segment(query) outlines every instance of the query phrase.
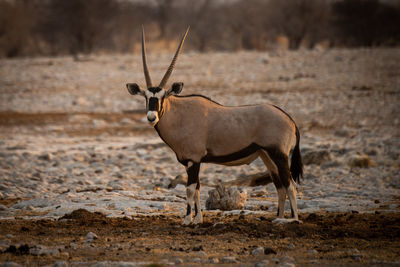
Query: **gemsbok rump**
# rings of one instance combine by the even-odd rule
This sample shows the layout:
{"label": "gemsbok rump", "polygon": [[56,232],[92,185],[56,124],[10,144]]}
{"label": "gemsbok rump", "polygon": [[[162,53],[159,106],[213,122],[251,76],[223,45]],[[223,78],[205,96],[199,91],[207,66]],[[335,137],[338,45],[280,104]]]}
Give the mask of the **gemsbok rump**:
{"label": "gemsbok rump", "polygon": [[[188,177],[187,186],[187,212],[183,222],[184,225],[202,223],[203,219],[200,202],[200,187],[199,172],[201,163],[212,163],[232,166],[236,165],[249,164],[260,157],[269,171],[278,193],[278,218],[283,219],[286,197],[288,196],[291,208],[292,220],[298,220],[296,193],[296,185],[303,173],[303,166],[299,147],[300,133],[294,121],[289,115],[279,108],[270,104],[250,105],[233,107],[221,105],[202,95],[194,95],[178,96],[183,87],[183,82],[173,83],[170,89],[165,89],[166,84],[172,72],[189,30],[188,27],[180,43],[169,67],[159,85],[153,86],[147,64],[145,42],[144,29],[142,29],[142,59],[147,88],[143,90],[137,83],[130,83],[126,85],[130,94],[144,96],[146,100],[147,119],[154,127],[163,141],[175,152],[178,161],[185,166]],[[292,149],[291,164],[289,169],[289,156]],[[192,208],[195,212],[193,217]]]}

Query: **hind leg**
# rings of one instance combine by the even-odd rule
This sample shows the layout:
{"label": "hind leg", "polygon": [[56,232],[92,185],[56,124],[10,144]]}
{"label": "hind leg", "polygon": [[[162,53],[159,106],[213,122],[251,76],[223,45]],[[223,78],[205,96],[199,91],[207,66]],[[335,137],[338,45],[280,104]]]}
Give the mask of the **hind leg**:
{"label": "hind leg", "polygon": [[284,216],[285,205],[286,197],[286,190],[282,184],[280,179],[279,176],[279,171],[277,166],[266,151],[262,150],[261,149],[260,156],[261,158],[271,174],[273,182],[277,190],[278,196],[278,209],[277,214],[278,218],[283,218]]}
{"label": "hind leg", "polygon": [[291,208],[291,214],[293,219],[298,220],[297,200],[297,194],[295,184],[293,180],[294,179],[290,179],[290,184],[288,188],[287,189],[287,193],[289,200]]}
{"label": "hind leg", "polygon": [[[278,170],[279,175],[278,176],[279,180],[278,184],[282,187],[277,187],[278,191],[279,201],[283,201],[283,203],[278,206],[284,208],[286,199],[286,195],[288,196],[291,208],[292,218],[291,220],[277,221],[279,223],[295,221],[298,221],[297,201],[296,196],[296,191],[295,184],[291,176],[289,167],[288,158],[285,154],[280,151],[275,149],[276,150],[271,150],[267,152],[267,153],[274,163]],[[279,211],[278,218],[283,218],[283,212]],[[279,196],[281,194],[284,196],[282,197]]]}

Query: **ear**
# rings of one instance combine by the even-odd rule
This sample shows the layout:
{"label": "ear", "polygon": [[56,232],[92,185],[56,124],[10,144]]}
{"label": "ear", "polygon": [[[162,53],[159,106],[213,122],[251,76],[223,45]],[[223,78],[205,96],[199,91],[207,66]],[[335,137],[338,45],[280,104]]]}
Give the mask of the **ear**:
{"label": "ear", "polygon": [[184,86],[183,82],[175,82],[177,83],[173,83],[171,89],[170,88],[167,92],[168,97],[170,95],[175,95],[179,94],[182,90],[183,88],[183,84]]}
{"label": "ear", "polygon": [[135,95],[139,94],[143,96],[145,95],[145,94],[144,90],[141,89],[138,84],[134,83],[129,83],[127,84],[126,84],[128,91],[131,95]]}

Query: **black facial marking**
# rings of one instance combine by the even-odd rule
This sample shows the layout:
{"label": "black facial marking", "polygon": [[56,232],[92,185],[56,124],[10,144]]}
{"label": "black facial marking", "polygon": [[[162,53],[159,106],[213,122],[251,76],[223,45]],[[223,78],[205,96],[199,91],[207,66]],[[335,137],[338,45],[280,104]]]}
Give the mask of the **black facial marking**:
{"label": "black facial marking", "polygon": [[155,94],[161,91],[163,89],[159,87],[151,87],[147,89],[154,94]]}
{"label": "black facial marking", "polygon": [[151,111],[158,111],[158,98],[154,97],[150,97],[149,100],[149,106],[148,110]]}

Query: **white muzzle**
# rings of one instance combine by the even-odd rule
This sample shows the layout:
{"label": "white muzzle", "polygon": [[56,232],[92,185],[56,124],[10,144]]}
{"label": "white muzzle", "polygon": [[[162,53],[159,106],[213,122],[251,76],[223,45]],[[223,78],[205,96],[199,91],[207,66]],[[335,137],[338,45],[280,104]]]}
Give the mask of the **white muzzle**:
{"label": "white muzzle", "polygon": [[150,123],[154,126],[158,121],[158,112],[154,111],[148,111],[147,114],[147,118],[149,122]]}

